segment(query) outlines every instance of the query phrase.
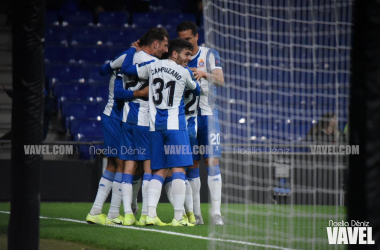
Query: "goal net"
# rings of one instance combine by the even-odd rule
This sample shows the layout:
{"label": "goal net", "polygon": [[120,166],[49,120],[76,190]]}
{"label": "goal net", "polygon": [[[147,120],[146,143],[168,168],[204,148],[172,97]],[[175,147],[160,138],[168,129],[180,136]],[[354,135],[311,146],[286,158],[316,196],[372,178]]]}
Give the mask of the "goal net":
{"label": "goal net", "polygon": [[223,152],[220,164],[223,180],[222,203],[222,214],[226,225],[222,227],[212,226],[209,233],[215,240],[209,242],[210,249],[343,249],[342,245],[329,245],[327,230],[331,221],[337,222],[346,219],[345,200],[345,184],[349,149],[332,154],[327,152],[346,145],[349,132],[347,128],[349,92],[352,4],[351,0],[203,0],[206,46],[217,50],[221,56],[226,86],[217,88],[216,102],[219,110],[220,135]]}

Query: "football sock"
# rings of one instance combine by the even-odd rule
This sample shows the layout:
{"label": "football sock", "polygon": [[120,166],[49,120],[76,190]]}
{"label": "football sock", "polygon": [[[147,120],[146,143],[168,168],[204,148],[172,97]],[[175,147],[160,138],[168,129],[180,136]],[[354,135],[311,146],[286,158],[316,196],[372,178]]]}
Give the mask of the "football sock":
{"label": "football sock", "polygon": [[171,177],[166,177],[164,182],[164,186],[167,196],[168,199],[172,206],[174,207],[173,203],[173,199],[171,190],[172,186],[172,177],[170,176]]}
{"label": "football sock", "polygon": [[189,182],[192,189],[193,206],[194,214],[197,215],[201,215],[200,202],[200,191],[201,185],[199,172],[199,168],[193,168],[195,169],[188,168],[187,173],[187,178]]}
{"label": "football sock", "polygon": [[193,212],[193,201],[192,188],[188,180],[185,180],[186,191],[185,200],[185,204],[184,202],[185,207],[185,211],[188,212]]}
{"label": "football sock", "polygon": [[147,205],[148,203],[148,190],[150,181],[152,177],[152,174],[146,173],[145,172],[143,176],[142,189],[142,197],[143,201],[142,202],[142,206],[141,215],[147,215],[148,213]]}
{"label": "football sock", "polygon": [[154,174],[149,184],[148,195],[148,215],[152,218],[156,217],[157,216],[156,209],[160,198],[162,187],[164,180],[162,176]]}
{"label": "football sock", "polygon": [[90,212],[91,215],[96,215],[102,213],[102,208],[104,204],[104,203],[108,196],[111,190],[113,181],[115,176],[115,173],[113,173],[107,170],[106,169],[101,178],[99,183],[98,190],[94,203]]}
{"label": "football sock", "polygon": [[137,205],[137,197],[141,187],[141,175],[137,175],[139,176],[134,176],[133,181],[133,192],[132,203],[132,207],[136,207]]}
{"label": "football sock", "polygon": [[131,214],[132,212],[131,204],[132,202],[133,192],[132,188],[133,182],[133,175],[129,174],[123,174],[122,179],[122,185],[121,183],[122,189],[122,193],[124,210],[125,214]]}
{"label": "football sock", "polygon": [[215,165],[217,166],[209,167],[207,168],[208,174],[208,184],[210,192],[212,203],[212,215],[216,215],[215,214],[219,215],[221,214],[220,210],[221,202],[222,180],[220,173],[219,166],[219,165]]}
{"label": "football sock", "polygon": [[173,198],[174,214],[174,218],[179,221],[183,220],[182,219],[183,213],[183,208],[185,200],[186,191],[185,178],[186,180],[185,174],[180,172],[177,172],[172,174],[172,194]]}
{"label": "football sock", "polygon": [[117,172],[113,181],[112,188],[112,196],[110,208],[108,213],[108,217],[109,219],[113,219],[119,216],[119,211],[122,199],[122,193],[121,186],[122,178],[122,174],[121,172]]}

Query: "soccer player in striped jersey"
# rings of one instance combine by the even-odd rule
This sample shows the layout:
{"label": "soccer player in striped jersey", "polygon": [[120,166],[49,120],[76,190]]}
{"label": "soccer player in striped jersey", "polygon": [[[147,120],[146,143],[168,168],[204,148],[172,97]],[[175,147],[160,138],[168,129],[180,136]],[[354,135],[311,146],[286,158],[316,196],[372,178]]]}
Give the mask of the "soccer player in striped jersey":
{"label": "soccer player in striped jersey", "polygon": [[[219,158],[221,157],[220,142],[220,129],[218,119],[218,112],[217,107],[214,103],[216,94],[216,85],[220,86],[224,86],[224,77],[219,54],[216,50],[198,46],[198,36],[196,24],[188,21],[184,21],[177,26],[177,30],[178,36],[190,42],[193,46],[192,57],[188,64],[192,71],[196,80],[200,82],[202,90],[199,101],[198,114],[194,113],[187,115],[197,116],[197,137],[198,145],[208,147],[210,150],[202,155],[205,161],[208,173],[208,184],[211,196],[212,204],[212,217],[214,225],[224,225],[220,210],[221,202],[222,179],[220,174],[219,165]],[[194,211],[196,224],[203,224],[203,221],[200,208],[200,194],[199,163],[200,157],[195,157],[192,167],[188,168],[187,176],[193,191]],[[194,98],[186,104],[190,107],[192,102],[197,102]]]}
{"label": "soccer player in striped jersey", "polygon": [[[192,72],[187,68],[180,66],[185,62],[189,61],[191,56],[191,51],[193,47],[190,42],[177,38],[170,41],[169,48],[169,59],[156,61],[149,64],[141,65],[133,65],[127,57],[123,64],[121,71],[126,74],[131,75],[137,75],[141,79],[149,79],[149,107],[151,142],[151,157],[155,160],[151,162],[151,169],[155,171],[149,184],[148,195],[148,215],[146,218],[146,225],[161,225],[162,223],[158,217],[156,211],[160,196],[164,180],[169,168],[173,172],[172,177],[172,192],[174,208],[175,213],[172,222],[172,226],[194,226],[182,218],[186,191],[185,182],[185,167],[192,165],[192,156],[189,139],[187,131],[183,99],[183,95],[185,88],[193,89],[198,95],[200,91],[199,85],[193,81]],[[182,150],[174,150],[179,148]]]}
{"label": "soccer player in striped jersey", "polygon": [[[126,50],[121,55],[117,56],[116,59],[104,66],[100,71],[101,76],[111,73],[111,76],[109,82],[109,98],[102,116],[102,128],[104,137],[105,155],[107,158],[107,165],[99,184],[98,191],[94,203],[90,212],[86,218],[86,222],[94,224],[122,224],[124,220],[123,216],[119,215],[119,210],[122,198],[121,195],[121,186],[122,174],[124,170],[124,162],[118,158],[120,149],[121,121],[121,115],[124,104],[124,100],[132,100],[133,98],[146,97],[148,88],[143,90],[131,91],[126,91],[115,86],[116,74],[116,69],[120,68],[123,61],[126,55]],[[112,195],[111,204],[108,216],[102,213],[102,208],[111,190],[112,188]]]}
{"label": "soccer player in striped jersey", "polygon": [[[124,210],[125,214],[124,225],[133,225],[136,221],[134,214],[138,212],[132,208],[136,206],[136,197],[138,190],[133,187],[136,183],[136,177],[138,177],[136,170],[136,162],[143,162],[144,173],[143,177],[142,190],[143,202],[142,206],[141,217],[137,224],[140,225],[145,225],[145,220],[147,213],[147,200],[148,188],[151,177],[150,160],[150,144],[149,121],[149,107],[148,98],[136,98],[125,103],[122,115],[122,119],[123,123],[122,128],[121,144],[129,147],[120,152],[120,159],[125,160],[125,166],[122,181],[122,189]],[[134,54],[133,59],[133,64],[139,64],[154,60],[161,58],[164,53],[168,52],[168,44],[169,36],[167,32],[164,28],[151,28],[148,32],[139,39],[139,46],[142,50]],[[137,78],[139,77],[128,75],[122,75],[126,90],[134,91],[143,89],[148,86],[148,81]],[[138,181],[137,185],[141,185]]]}

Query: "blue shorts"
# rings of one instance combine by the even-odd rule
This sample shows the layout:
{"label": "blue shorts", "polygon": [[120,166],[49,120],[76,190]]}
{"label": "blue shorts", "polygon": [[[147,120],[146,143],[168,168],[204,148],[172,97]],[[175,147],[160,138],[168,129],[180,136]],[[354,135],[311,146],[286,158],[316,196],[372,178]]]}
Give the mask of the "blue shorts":
{"label": "blue shorts", "polygon": [[197,135],[200,155],[202,155],[204,159],[211,158],[221,158],[220,133],[220,128],[218,120],[218,112],[214,110],[214,116],[197,116],[198,124],[198,128]]}
{"label": "blue shorts", "polygon": [[115,118],[102,114],[102,129],[104,138],[105,156],[108,157],[118,157],[119,154],[120,144],[121,131],[122,121],[119,120]]}
{"label": "blue shorts", "polygon": [[123,122],[122,126],[121,145],[119,157],[120,159],[125,160],[137,161],[150,160],[150,136],[149,127],[142,126],[130,124],[126,122]]}
{"label": "blue shorts", "polygon": [[160,131],[154,131],[150,132],[151,136],[151,155],[152,159],[151,164],[151,169],[155,170],[167,168],[192,166],[193,162],[188,133],[186,130],[164,130]]}
{"label": "blue shorts", "polygon": [[[200,160],[200,155],[197,149],[198,146],[197,131],[196,125],[197,127],[196,120],[195,122],[196,117],[190,117],[188,120],[187,129],[189,137],[190,144],[192,151],[193,160]],[[196,147],[194,147],[195,145]]]}

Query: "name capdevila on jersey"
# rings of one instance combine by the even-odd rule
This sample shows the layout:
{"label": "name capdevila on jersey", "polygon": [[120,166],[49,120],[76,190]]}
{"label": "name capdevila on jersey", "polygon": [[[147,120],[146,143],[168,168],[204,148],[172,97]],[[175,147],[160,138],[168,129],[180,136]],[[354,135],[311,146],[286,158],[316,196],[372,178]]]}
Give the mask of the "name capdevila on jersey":
{"label": "name capdevila on jersey", "polygon": [[342,220],[342,221],[337,222],[330,220],[329,223],[329,227],[327,227],[327,233],[329,244],[375,244],[375,242],[372,238],[372,227],[369,226],[369,222],[363,222],[352,220],[351,223]]}
{"label": "name capdevila on jersey", "polygon": [[163,72],[164,72],[171,75],[177,79],[175,80],[180,80],[182,77],[179,73],[172,69],[166,67],[162,67],[160,68],[156,68],[151,70],[152,72],[152,76],[156,74],[156,73]]}

